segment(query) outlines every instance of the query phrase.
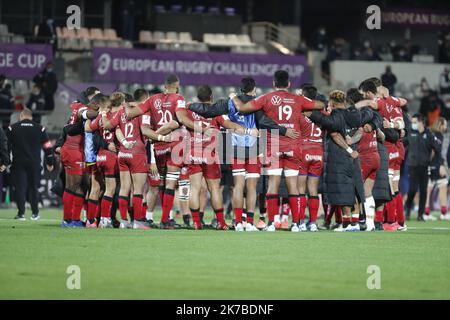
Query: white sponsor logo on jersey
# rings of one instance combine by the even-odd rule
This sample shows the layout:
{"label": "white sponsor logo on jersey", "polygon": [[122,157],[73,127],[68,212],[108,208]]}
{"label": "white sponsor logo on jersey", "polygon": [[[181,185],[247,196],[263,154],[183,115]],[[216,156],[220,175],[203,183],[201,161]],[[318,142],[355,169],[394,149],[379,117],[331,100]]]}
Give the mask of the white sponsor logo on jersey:
{"label": "white sponsor logo on jersey", "polygon": [[282,101],[282,100],[279,96],[275,95],[271,98],[271,101],[274,106],[275,105],[280,105]]}

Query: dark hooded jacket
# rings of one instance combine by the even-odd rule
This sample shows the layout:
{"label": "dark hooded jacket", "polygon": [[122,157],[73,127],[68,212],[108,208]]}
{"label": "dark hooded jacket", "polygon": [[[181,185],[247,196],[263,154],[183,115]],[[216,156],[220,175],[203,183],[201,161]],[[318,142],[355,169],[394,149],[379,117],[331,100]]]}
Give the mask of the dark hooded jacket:
{"label": "dark hooded jacket", "polygon": [[[327,134],[325,145],[326,153],[326,166],[323,179],[324,185],[323,187],[325,202],[330,205],[343,205],[350,206],[354,205],[357,198],[360,202],[364,201],[364,191],[360,164],[359,159],[352,159],[349,153],[334,142],[329,134]],[[337,132],[344,136],[348,135],[352,136],[361,125],[361,112],[354,107],[351,107],[345,110],[343,109],[334,109],[329,117],[317,111],[313,111],[310,119],[319,124],[329,132]],[[351,147],[356,150],[356,144]]]}

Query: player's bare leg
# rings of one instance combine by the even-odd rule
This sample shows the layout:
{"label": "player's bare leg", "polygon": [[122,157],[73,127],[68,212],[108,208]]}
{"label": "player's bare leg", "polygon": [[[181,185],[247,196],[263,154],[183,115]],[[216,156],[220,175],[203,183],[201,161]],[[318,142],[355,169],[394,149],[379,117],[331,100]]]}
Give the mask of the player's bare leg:
{"label": "player's bare leg", "polygon": [[258,205],[260,214],[259,216],[259,220],[256,227],[260,230],[261,230],[265,229],[266,225],[265,221],[266,219],[267,210],[266,205],[266,194],[262,193],[261,192],[258,196]]}
{"label": "player's bare leg", "polygon": [[145,220],[145,214],[143,217],[143,200],[144,188],[147,178],[147,173],[135,173],[130,176],[132,177],[133,195],[132,201],[133,207],[134,222],[133,229],[148,229],[148,227],[144,224]]}
{"label": "player's bare leg", "polygon": [[395,210],[396,215],[395,217],[397,230],[404,231],[406,230],[404,213],[403,200],[403,199],[399,191],[400,175],[400,170],[396,170],[394,171],[393,182],[393,190]]}
{"label": "player's bare leg", "polygon": [[203,178],[202,173],[197,173],[190,175],[190,186],[189,201],[189,205],[193,221],[194,227],[196,230],[202,229],[203,226],[201,221],[200,212],[200,203],[202,183]]}
{"label": "player's bare leg", "polygon": [[300,201],[300,209],[299,213],[300,217],[305,217],[305,215],[307,204],[307,199],[306,195],[307,189],[308,176],[306,175],[299,175],[297,179],[297,185],[299,193]]}
{"label": "player's bare leg", "polygon": [[334,229],[335,232],[340,232],[347,231],[348,228],[349,230],[351,226],[352,208],[351,206],[342,206],[342,214],[343,222],[342,226],[337,227],[339,228]]}
{"label": "player's bare leg", "polygon": [[104,179],[105,183],[105,189],[100,206],[101,206],[101,218],[99,226],[102,228],[112,228],[111,215],[111,210],[112,204],[114,197],[117,184],[117,180],[116,177],[110,177],[112,176],[106,177],[106,175]]}
{"label": "player's bare leg", "polygon": [[152,225],[154,218],[153,220],[153,216],[157,201],[159,188],[150,186],[146,195],[148,209],[146,215],[146,220],[148,220]]}
{"label": "player's bare leg", "polygon": [[216,218],[218,222],[217,229],[220,230],[228,230],[228,226],[225,221],[224,216],[223,200],[222,195],[220,183],[220,179],[206,179],[207,184],[211,197],[211,205],[215,213]]}
{"label": "player's bare leg", "polygon": [[65,221],[71,219],[71,226],[81,227],[80,217],[81,211],[83,207],[85,199],[85,195],[84,191],[82,187],[83,176],[75,174],[66,174],[66,189],[63,195],[63,203],[64,219]]}
{"label": "player's bare leg", "polygon": [[366,231],[373,231],[375,230],[375,226],[374,222],[375,218],[375,201],[372,195],[372,192],[375,182],[373,179],[367,178],[364,183],[365,200],[364,205],[364,209],[366,216],[366,221],[367,227]]}
{"label": "player's bare leg", "polygon": [[256,204],[257,193],[256,192],[258,180],[260,178],[247,177],[245,180],[246,192],[245,205],[246,203],[247,220],[246,231],[258,231],[258,230],[254,225],[254,215]]}
{"label": "player's bare leg", "polygon": [[174,166],[167,166],[167,173],[165,177],[165,187],[163,201],[162,205],[162,209],[161,226],[167,229],[168,225],[170,216],[170,212],[173,206],[175,196],[175,192],[180,174],[181,168]]}
{"label": "player's bare leg", "polygon": [[200,192],[200,203],[199,208],[200,220],[203,226],[205,225],[204,218],[204,213],[206,209],[208,200],[207,189],[206,180],[203,178],[202,177]]}
{"label": "player's bare leg", "polygon": [[375,230],[379,231],[383,231],[384,209],[385,204],[384,201],[376,201],[375,204]]}
{"label": "player's bare leg", "polygon": [[279,213],[279,205],[280,207],[279,198],[279,188],[281,180],[281,172],[275,172],[271,175],[269,171],[268,186],[266,197],[266,202],[268,219],[268,223],[265,230],[270,232],[275,231],[274,219],[275,215]]}
{"label": "player's bare leg", "polygon": [[245,185],[245,169],[241,174],[237,175],[237,173],[233,172],[233,176],[234,186],[232,196],[232,204],[234,212],[235,226],[236,226],[235,231],[244,231],[243,220],[244,195]]}
{"label": "player's bare leg", "polygon": [[[317,222],[316,224],[320,202],[318,194],[319,177],[313,176],[308,176],[307,180],[308,194],[308,204],[310,221],[309,230],[313,232],[318,231]],[[305,215],[303,211],[303,214],[300,210],[300,218]],[[301,198],[300,200],[300,205],[302,205]]]}
{"label": "player's bare leg", "polygon": [[300,216],[300,201],[298,185],[298,170],[294,170],[286,168],[284,171],[286,183],[288,194],[289,205],[292,213],[292,220],[291,231],[295,232],[302,231],[306,231],[306,225],[304,221],[305,216]]}
{"label": "player's bare leg", "polygon": [[88,200],[87,216],[87,220],[86,227],[89,228],[97,228],[97,224],[95,219],[97,214],[100,196],[103,184],[102,175],[97,172],[91,174],[91,185]]}
{"label": "player's bare leg", "polygon": [[119,203],[119,210],[121,218],[120,228],[124,229],[125,228],[131,228],[131,224],[129,223],[127,213],[128,215],[128,210],[129,198],[131,187],[132,182],[131,175],[128,171],[120,171],[120,180]]}
{"label": "player's bare leg", "polygon": [[189,180],[180,180],[179,183],[178,194],[178,198],[180,207],[183,217],[184,228],[185,227],[190,228],[190,215],[189,202],[190,184]]}

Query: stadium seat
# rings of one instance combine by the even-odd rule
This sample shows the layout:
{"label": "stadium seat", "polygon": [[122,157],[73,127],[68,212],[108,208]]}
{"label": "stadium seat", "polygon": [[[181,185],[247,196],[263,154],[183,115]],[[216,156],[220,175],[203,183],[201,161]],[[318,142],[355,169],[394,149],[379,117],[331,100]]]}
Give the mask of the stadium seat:
{"label": "stadium seat", "polygon": [[209,14],[218,15],[220,14],[220,8],[218,7],[210,7],[209,6],[208,11]]}
{"label": "stadium seat", "polygon": [[197,90],[195,86],[186,86],[182,88],[182,93],[186,100],[192,100],[197,94]]}
{"label": "stadium seat", "polygon": [[0,24],[0,35],[5,35],[9,34],[8,30],[8,26],[4,24]]}
{"label": "stadium seat", "polygon": [[162,5],[155,5],[154,8],[155,12],[158,13],[162,13],[166,12],[165,7]]}
{"label": "stadium seat", "polygon": [[120,43],[121,47],[126,48],[133,48],[133,45],[131,41],[127,40],[122,40]]}
{"label": "stadium seat", "polygon": [[248,34],[239,34],[241,35],[237,35],[238,41],[240,45],[247,45],[245,44],[249,45],[252,44],[251,40]]}
{"label": "stadium seat", "polygon": [[179,35],[179,41],[181,42],[188,43],[192,42],[192,36],[190,32],[180,32]]}
{"label": "stadium seat", "polygon": [[82,28],[78,29],[76,33],[78,38],[82,39],[89,40],[91,35],[90,34],[89,29],[85,28]]}
{"label": "stadium seat", "polygon": [[107,42],[102,40],[93,40],[92,43],[92,47],[107,47]]}
{"label": "stadium seat", "polygon": [[144,43],[152,43],[153,41],[153,37],[151,32],[147,30],[141,30],[139,33],[139,42]]}
{"label": "stadium seat", "polygon": [[159,50],[172,50],[172,45],[168,43],[159,43],[157,44],[156,45],[156,49]]}
{"label": "stadium seat", "polygon": [[74,29],[70,30],[66,27],[63,27],[62,31],[63,37],[64,38],[77,38],[77,35],[75,30]]}
{"label": "stadium seat", "polygon": [[144,84],[144,89],[148,90],[148,91],[153,89],[154,88],[156,87],[152,84],[146,84],[145,86]]}
{"label": "stadium seat", "polygon": [[237,35],[235,34],[227,34],[229,35],[225,35],[226,42],[230,45],[239,45],[240,43],[240,42]]}
{"label": "stadium seat", "polygon": [[89,39],[84,38],[80,38],[79,40],[78,38],[78,49],[83,50],[90,50],[92,46],[91,44],[91,40]]}
{"label": "stadium seat", "polygon": [[119,48],[120,46],[120,42],[118,41],[106,41],[107,46],[113,48]]}
{"label": "stadium seat", "polygon": [[30,86],[27,80],[15,80],[13,84],[14,92],[16,94],[23,95],[28,94],[30,90]]}
{"label": "stadium seat", "polygon": [[57,38],[61,38],[65,37],[63,35],[62,28],[58,26],[56,26],[55,31],[56,29]]}
{"label": "stadium seat", "polygon": [[205,9],[205,6],[204,6],[198,5],[200,6],[196,6],[194,9],[194,13],[196,14],[200,14],[204,13]]}
{"label": "stadium seat", "polygon": [[90,31],[90,38],[96,40],[104,40],[105,38],[102,29],[96,28],[91,28]]}
{"label": "stadium seat", "polygon": [[212,88],[213,94],[213,95],[214,100],[221,99],[219,98],[223,98],[228,95],[226,94],[223,88],[224,87],[219,86],[215,86]]}
{"label": "stadium seat", "polygon": [[20,35],[14,35],[13,37],[12,35],[12,40],[11,42],[15,44],[25,44],[25,40],[24,36]]}
{"label": "stadium seat", "polygon": [[166,34],[166,38],[168,41],[175,42],[179,42],[179,37],[177,32],[167,32]]}
{"label": "stadium seat", "polygon": [[164,41],[165,39],[165,33],[161,31],[154,31],[153,34],[153,40],[157,42]]}
{"label": "stadium seat", "polygon": [[109,28],[104,30],[104,36],[106,40],[116,41],[121,39],[117,36],[116,30]]}
{"label": "stadium seat", "polygon": [[72,38],[65,38],[61,40],[63,40],[62,47],[63,49],[70,50],[76,50],[80,49],[80,45],[78,39]]}
{"label": "stadium seat", "polygon": [[181,6],[183,5],[177,4],[173,4],[175,5],[171,5],[170,10],[173,13],[179,13],[181,12],[183,7]]}
{"label": "stadium seat", "polygon": [[229,7],[225,7],[224,9],[225,15],[230,16],[234,16],[235,14],[235,8]]}

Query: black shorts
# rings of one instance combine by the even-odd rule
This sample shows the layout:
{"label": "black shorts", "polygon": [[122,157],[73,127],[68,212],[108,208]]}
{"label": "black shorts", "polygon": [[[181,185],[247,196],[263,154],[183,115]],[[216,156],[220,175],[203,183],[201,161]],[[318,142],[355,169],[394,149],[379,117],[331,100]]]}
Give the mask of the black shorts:
{"label": "black shorts", "polygon": [[220,185],[223,186],[233,186],[233,179],[231,167],[229,164],[221,164],[221,178]]}

